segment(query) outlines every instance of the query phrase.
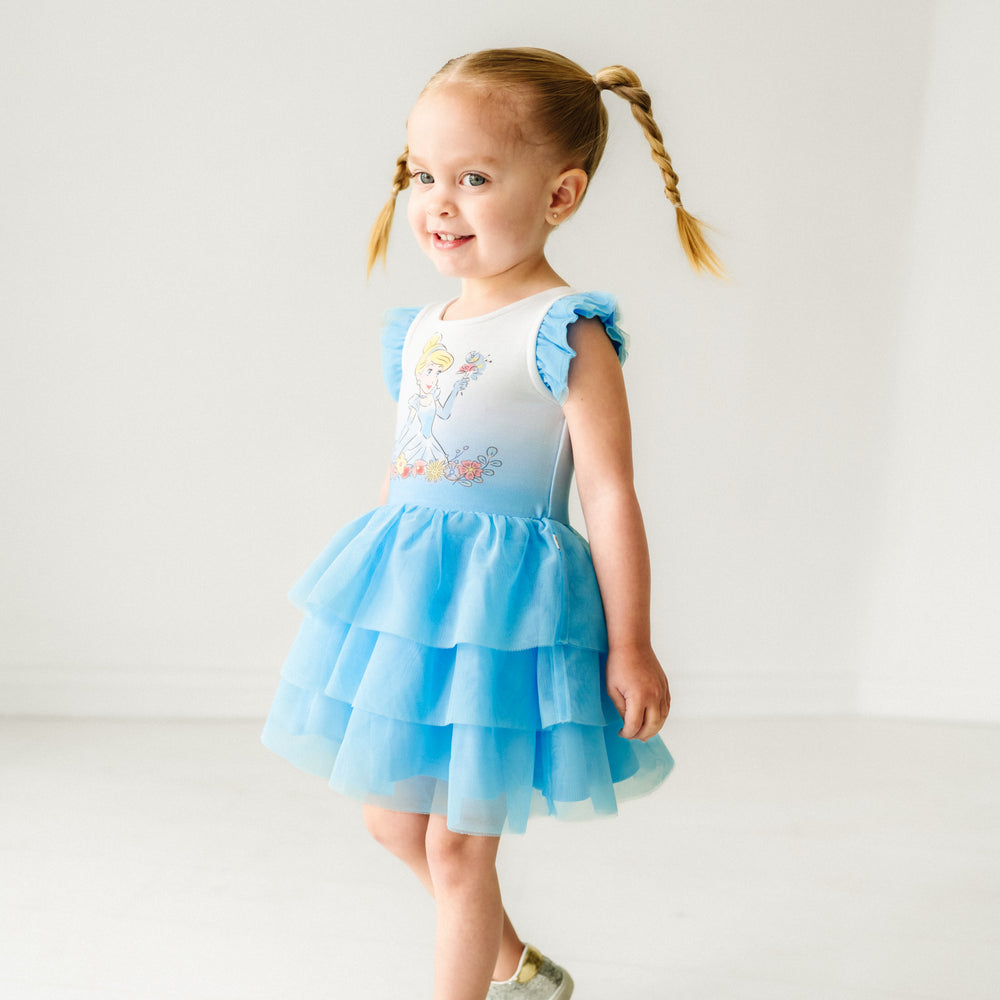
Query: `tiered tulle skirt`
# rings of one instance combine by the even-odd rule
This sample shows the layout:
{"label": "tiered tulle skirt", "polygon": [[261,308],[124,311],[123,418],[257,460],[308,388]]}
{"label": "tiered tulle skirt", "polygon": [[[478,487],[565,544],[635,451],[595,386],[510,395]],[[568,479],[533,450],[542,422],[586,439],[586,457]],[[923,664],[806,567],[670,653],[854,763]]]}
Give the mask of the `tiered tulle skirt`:
{"label": "tiered tulle skirt", "polygon": [[341,529],[289,595],[306,615],[286,662],[262,738],[267,746],[302,769],[325,778],[334,789],[363,801],[395,810],[442,814],[456,832],[491,835],[524,831],[530,814],[549,814],[566,819],[616,813],[619,800],[648,793],[665,778],[674,762],[659,737],[642,743],[617,736],[622,722],[603,686],[607,639],[600,597],[586,542],[568,526],[556,521],[393,504],[375,509]]}

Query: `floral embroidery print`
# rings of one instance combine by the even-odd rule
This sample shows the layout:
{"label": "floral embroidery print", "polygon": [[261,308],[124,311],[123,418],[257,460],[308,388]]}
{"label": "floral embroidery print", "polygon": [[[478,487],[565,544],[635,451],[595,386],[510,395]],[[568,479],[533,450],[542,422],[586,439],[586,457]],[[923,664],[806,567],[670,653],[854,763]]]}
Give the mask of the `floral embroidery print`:
{"label": "floral embroidery print", "polygon": [[426,342],[415,369],[417,392],[408,399],[409,410],[394,444],[390,473],[392,478],[422,477],[428,482],[446,482],[457,483],[467,487],[484,481],[484,476],[492,476],[503,463],[497,458],[498,450],[492,446],[474,459],[461,457],[470,449],[467,444],[450,454],[437,439],[436,423],[450,419],[457,401],[470,385],[484,374],[490,358],[477,351],[470,351],[457,370],[457,376],[447,396],[439,383],[440,375],[454,367],[455,359],[443,343],[440,334],[435,334]]}
{"label": "floral embroidery print", "polygon": [[441,479],[445,472],[447,465],[446,461],[440,460],[432,462],[427,465],[424,473],[428,481],[435,482]]}
{"label": "floral embroidery print", "polygon": [[464,364],[459,369],[459,373],[468,374],[473,380],[477,379],[482,372],[488,360],[483,358],[477,351],[472,351],[467,354]]}
{"label": "floral embroidery print", "polygon": [[447,481],[466,487],[483,482],[483,478],[495,475],[495,468],[502,467],[502,461],[496,457],[498,449],[492,446],[486,449],[486,453],[473,459],[461,458],[462,453],[468,450],[466,446],[448,461],[440,460],[429,463],[418,461],[408,466],[399,454],[391,465],[391,478],[403,479],[422,476],[429,482]]}

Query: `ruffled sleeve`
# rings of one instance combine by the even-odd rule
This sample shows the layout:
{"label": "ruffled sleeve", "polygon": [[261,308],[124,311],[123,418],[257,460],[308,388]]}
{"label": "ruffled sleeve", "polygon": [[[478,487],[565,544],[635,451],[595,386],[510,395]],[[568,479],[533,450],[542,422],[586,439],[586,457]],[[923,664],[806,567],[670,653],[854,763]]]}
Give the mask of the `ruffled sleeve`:
{"label": "ruffled sleeve", "polygon": [[384,381],[393,399],[398,400],[402,374],[402,350],[406,335],[413,320],[420,312],[420,308],[393,308],[385,313],[381,336],[381,358]]}
{"label": "ruffled sleeve", "polygon": [[624,364],[628,354],[629,337],[618,325],[616,297],[602,292],[570,293],[557,300],[548,311],[540,326],[536,343],[536,364],[541,380],[560,404],[565,402],[568,392],[568,375],[570,362],[576,353],[567,343],[567,328],[579,318],[596,318],[601,321],[616,350],[620,364]]}

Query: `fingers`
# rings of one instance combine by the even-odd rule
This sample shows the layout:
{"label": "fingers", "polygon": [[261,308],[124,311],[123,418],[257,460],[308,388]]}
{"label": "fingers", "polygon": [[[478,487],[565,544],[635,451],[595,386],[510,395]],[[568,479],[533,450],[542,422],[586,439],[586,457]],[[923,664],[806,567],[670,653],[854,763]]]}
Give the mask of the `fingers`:
{"label": "fingers", "polygon": [[608,693],[612,700],[619,715],[625,720],[626,712],[626,699],[623,693],[615,687],[608,687]]}
{"label": "fingers", "polygon": [[[637,739],[644,742],[656,735],[662,728],[669,712],[669,695],[661,699],[655,704],[644,706],[639,699],[627,699],[619,695],[624,705],[624,712],[616,701],[616,707],[623,718],[624,725],[618,734],[626,739]],[[611,697],[615,700],[614,692]]]}
{"label": "fingers", "polygon": [[625,739],[647,741],[659,732],[666,720],[670,707],[670,693],[667,679],[654,654],[649,649],[609,654],[606,681],[607,691],[624,723],[618,734]]}
{"label": "fingers", "polygon": [[637,737],[644,725],[644,710],[638,699],[627,699],[623,719],[624,724],[618,735],[626,739],[633,739]]}

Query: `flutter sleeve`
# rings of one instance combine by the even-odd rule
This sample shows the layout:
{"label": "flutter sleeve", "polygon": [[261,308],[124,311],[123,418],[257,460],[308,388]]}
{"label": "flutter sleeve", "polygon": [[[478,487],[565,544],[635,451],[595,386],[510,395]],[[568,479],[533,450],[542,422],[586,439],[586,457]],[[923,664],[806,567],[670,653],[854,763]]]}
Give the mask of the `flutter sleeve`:
{"label": "flutter sleeve", "polygon": [[620,364],[624,364],[628,354],[629,337],[618,325],[616,297],[602,292],[583,292],[566,295],[555,302],[542,321],[537,335],[535,360],[540,378],[560,405],[567,399],[569,365],[576,352],[569,345],[567,339],[568,328],[579,318],[596,318],[601,321],[616,350]]}
{"label": "flutter sleeve", "polygon": [[394,308],[385,312],[381,336],[381,356],[383,377],[390,394],[394,400],[398,400],[402,374],[402,351],[406,335],[413,320],[420,312],[420,308]]}

